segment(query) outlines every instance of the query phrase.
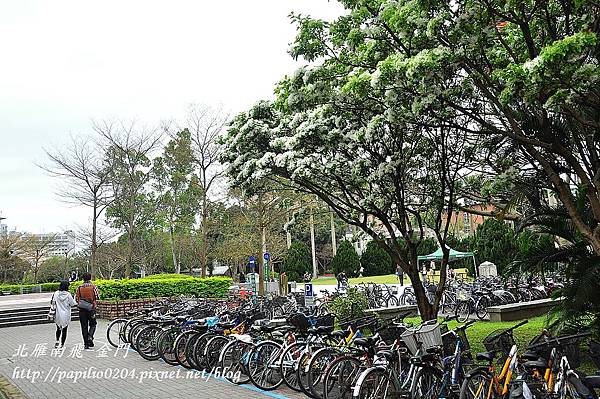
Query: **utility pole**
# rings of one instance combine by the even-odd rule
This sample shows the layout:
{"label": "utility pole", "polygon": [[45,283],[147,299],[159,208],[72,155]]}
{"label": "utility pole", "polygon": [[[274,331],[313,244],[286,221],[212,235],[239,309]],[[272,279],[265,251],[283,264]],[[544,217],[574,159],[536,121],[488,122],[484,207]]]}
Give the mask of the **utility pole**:
{"label": "utility pole", "polygon": [[313,278],[316,279],[317,277],[317,263],[316,258],[315,237],[314,224],[313,207],[311,203],[310,208],[310,226],[311,242],[312,256],[313,274]]}

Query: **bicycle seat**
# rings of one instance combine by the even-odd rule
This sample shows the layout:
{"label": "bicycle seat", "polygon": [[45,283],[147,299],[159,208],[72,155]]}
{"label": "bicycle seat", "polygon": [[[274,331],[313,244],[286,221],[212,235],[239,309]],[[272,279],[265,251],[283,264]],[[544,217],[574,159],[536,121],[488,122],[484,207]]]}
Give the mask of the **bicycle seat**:
{"label": "bicycle seat", "polygon": [[477,353],[476,358],[476,360],[480,361],[493,362],[494,359],[496,355],[496,351],[488,351],[490,352],[485,352]]}
{"label": "bicycle seat", "polygon": [[333,331],[329,334],[333,337],[341,338],[345,338],[347,334],[347,332],[343,330],[335,330],[337,331]]}
{"label": "bicycle seat", "polygon": [[178,315],[180,316],[176,316],[175,319],[176,321],[181,323],[187,320],[189,316],[190,315]]}
{"label": "bicycle seat", "polygon": [[221,322],[217,323],[217,326],[224,329],[231,329],[236,326],[236,323],[234,322]]}
{"label": "bicycle seat", "polygon": [[354,344],[361,347],[368,348],[374,346],[378,341],[378,337],[366,337],[364,338],[358,338],[354,340]]}
{"label": "bicycle seat", "polygon": [[395,351],[388,350],[378,351],[377,355],[383,357],[389,361],[393,361],[393,360],[397,359],[398,355],[399,354]]}
{"label": "bicycle seat", "polygon": [[524,363],[523,362],[523,367],[527,369],[544,369],[548,367],[547,363],[546,361],[542,359],[537,359],[539,360],[532,361],[528,361]]}
{"label": "bicycle seat", "polygon": [[595,375],[591,376],[586,376],[584,379],[585,383],[588,388],[596,389],[600,389],[600,375]]}
{"label": "bicycle seat", "polygon": [[540,357],[536,352],[528,350],[521,355],[521,358],[525,360],[529,360],[534,361],[539,359]]}

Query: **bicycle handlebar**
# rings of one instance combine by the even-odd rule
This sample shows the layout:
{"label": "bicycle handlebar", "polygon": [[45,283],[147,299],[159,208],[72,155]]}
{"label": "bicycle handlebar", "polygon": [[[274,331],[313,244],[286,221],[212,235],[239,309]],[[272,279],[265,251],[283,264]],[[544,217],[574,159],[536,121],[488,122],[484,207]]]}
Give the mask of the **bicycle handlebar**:
{"label": "bicycle handlebar", "polygon": [[560,346],[562,341],[564,345],[564,341],[568,341],[570,340],[588,337],[592,335],[590,331],[582,333],[576,334],[553,338],[549,339],[549,340],[528,346],[528,349],[532,350],[546,346],[551,346],[553,345]]}

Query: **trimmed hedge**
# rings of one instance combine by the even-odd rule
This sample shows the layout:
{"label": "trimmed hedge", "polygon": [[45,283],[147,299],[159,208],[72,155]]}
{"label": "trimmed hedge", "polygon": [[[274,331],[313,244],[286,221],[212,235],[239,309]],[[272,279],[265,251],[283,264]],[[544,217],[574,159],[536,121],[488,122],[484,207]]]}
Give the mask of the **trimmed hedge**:
{"label": "trimmed hedge", "polygon": [[144,280],[169,279],[171,279],[192,278],[193,276],[182,274],[173,273],[169,274],[165,273],[166,274],[157,274],[151,275],[144,277]]}
{"label": "trimmed hedge", "polygon": [[58,290],[60,283],[56,282],[50,282],[52,283],[30,284],[4,284],[0,285],[0,293],[5,292],[9,292],[12,294],[21,294],[21,288],[30,289],[37,286],[41,286],[42,292],[52,292]]}
{"label": "trimmed hedge", "polygon": [[[160,279],[154,278],[113,280],[95,280],[94,283],[98,288],[102,300],[112,300],[135,299],[157,297],[169,297],[181,295],[194,295],[200,297],[224,297],[227,293],[232,280],[224,277],[214,277],[204,278],[189,277],[185,278],[172,278]],[[70,291],[75,294],[76,288],[83,283],[79,281],[71,284]]]}

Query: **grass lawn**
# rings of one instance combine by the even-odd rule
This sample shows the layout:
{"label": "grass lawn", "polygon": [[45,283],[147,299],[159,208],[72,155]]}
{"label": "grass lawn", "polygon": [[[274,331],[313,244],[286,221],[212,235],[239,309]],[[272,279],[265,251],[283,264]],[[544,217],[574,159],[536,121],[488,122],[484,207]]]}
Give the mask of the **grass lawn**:
{"label": "grass lawn", "polygon": [[[471,325],[467,330],[467,335],[471,348],[471,353],[474,355],[479,352],[486,351],[483,342],[484,338],[496,330],[509,328],[519,323],[521,321],[509,322],[497,322],[479,321]],[[546,325],[547,316],[538,316],[540,317],[531,318],[528,323],[516,329],[513,333],[519,352],[523,352],[533,338],[541,333],[542,330]],[[420,323],[420,318],[416,317],[414,318],[407,318],[406,321],[411,322],[417,325]],[[451,329],[461,324],[455,321],[450,321],[447,326]]]}
{"label": "grass lawn", "polygon": [[[370,282],[378,284],[399,284],[396,274],[391,274],[387,275],[382,275],[378,276],[364,277],[350,278],[349,281],[350,285],[354,285],[362,283],[368,283]],[[320,277],[315,280],[312,280],[313,285],[337,285],[337,281],[335,277]],[[404,285],[410,285],[410,280],[405,274],[404,281]],[[439,274],[434,277],[434,281],[439,281]],[[466,273],[466,269],[457,269],[457,271],[464,272]]]}
{"label": "grass lawn", "polygon": [[[394,274],[385,275],[367,277],[349,278],[350,285],[353,285],[361,283],[366,283],[371,282],[379,284],[398,284],[398,277]],[[337,281],[335,277],[322,277],[312,280],[313,285],[337,285]],[[405,276],[404,283],[409,285],[409,280]]]}

